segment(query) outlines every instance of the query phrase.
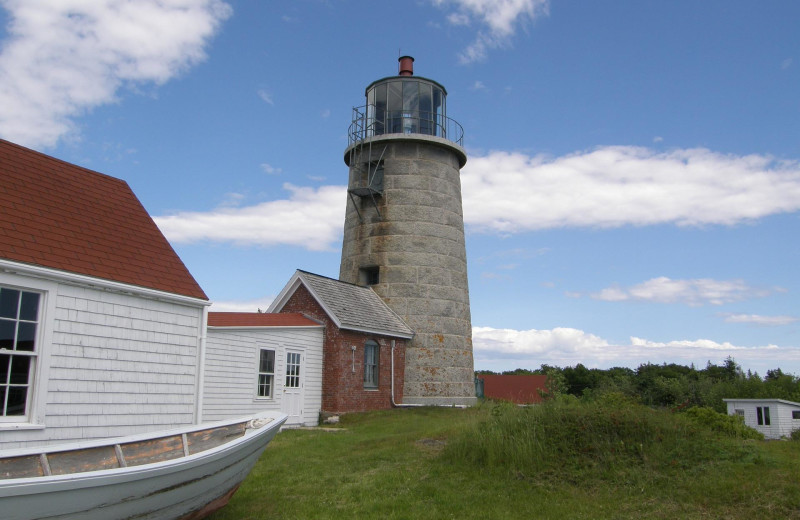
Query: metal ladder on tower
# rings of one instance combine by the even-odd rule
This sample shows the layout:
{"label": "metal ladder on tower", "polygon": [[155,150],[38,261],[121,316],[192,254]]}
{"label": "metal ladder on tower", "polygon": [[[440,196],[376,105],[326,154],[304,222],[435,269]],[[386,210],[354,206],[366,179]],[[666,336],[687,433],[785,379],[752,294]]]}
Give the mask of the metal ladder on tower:
{"label": "metal ladder on tower", "polygon": [[[383,159],[387,146],[383,145],[378,156],[376,148],[377,160],[373,161],[373,144],[372,139],[367,140],[368,128],[366,113],[360,112],[358,108],[353,108],[354,113],[353,120],[355,127],[352,131],[356,139],[355,143],[350,149],[349,163],[356,174],[355,176],[359,185],[348,188],[348,195],[360,219],[363,223],[363,216],[355,197],[362,199],[368,197],[374,207],[379,219],[382,219],[376,198],[382,194],[383,186]],[[367,182],[361,183],[362,179]],[[366,153],[366,160],[363,159]]]}

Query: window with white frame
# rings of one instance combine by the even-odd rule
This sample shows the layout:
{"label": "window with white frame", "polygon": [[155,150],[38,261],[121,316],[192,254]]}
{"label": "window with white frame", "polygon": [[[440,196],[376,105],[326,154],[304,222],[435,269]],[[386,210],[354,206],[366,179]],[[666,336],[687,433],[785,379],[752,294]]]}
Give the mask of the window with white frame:
{"label": "window with white frame", "polygon": [[0,422],[17,422],[28,414],[33,387],[33,381],[38,353],[37,337],[39,326],[39,311],[41,295],[40,293],[0,286]]}
{"label": "window with white frame", "polygon": [[756,407],[757,415],[757,424],[759,425],[770,426],[770,412],[769,407]]}
{"label": "window with white frame", "polygon": [[258,383],[257,396],[260,398],[272,398],[274,390],[275,364],[275,351],[270,349],[261,348],[259,352]]}
{"label": "window with white frame", "polygon": [[299,353],[288,352],[286,359],[286,369],[285,388],[300,388],[300,380],[301,354]]}
{"label": "window with white frame", "polygon": [[364,388],[377,388],[379,380],[379,346],[377,342],[369,340],[365,343],[364,352]]}

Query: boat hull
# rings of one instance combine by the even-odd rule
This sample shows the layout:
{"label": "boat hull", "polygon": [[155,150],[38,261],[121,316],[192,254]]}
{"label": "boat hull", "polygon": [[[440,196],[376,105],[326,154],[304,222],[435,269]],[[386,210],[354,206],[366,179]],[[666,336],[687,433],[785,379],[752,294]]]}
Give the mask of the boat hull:
{"label": "boat hull", "polygon": [[79,519],[83,520],[172,519],[193,520],[207,515],[223,506],[252,469],[268,443],[279,430],[287,416],[275,416],[270,423],[232,442],[201,452],[172,460],[137,466],[62,475],[15,479],[0,481],[0,510],[5,520]]}

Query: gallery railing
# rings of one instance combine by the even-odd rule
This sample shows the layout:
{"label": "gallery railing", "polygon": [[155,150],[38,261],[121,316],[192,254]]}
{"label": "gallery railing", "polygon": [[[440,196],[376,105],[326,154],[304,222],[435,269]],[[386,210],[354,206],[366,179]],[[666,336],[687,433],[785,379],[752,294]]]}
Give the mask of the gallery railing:
{"label": "gallery railing", "polygon": [[463,147],[463,127],[456,121],[443,115],[432,112],[414,111],[394,111],[378,110],[374,104],[353,108],[353,119],[348,131],[348,146],[370,137],[391,134],[421,134],[444,138],[458,145]]}

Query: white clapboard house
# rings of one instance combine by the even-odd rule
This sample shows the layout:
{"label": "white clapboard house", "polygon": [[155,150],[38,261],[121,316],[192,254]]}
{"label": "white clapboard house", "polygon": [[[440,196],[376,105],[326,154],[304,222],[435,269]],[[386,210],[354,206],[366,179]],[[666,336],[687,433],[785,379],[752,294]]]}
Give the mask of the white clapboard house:
{"label": "white clapboard house", "polygon": [[[209,300],[126,183],[0,139],[0,449],[145,432],[200,422],[213,418],[286,405],[292,399],[303,417],[295,417],[293,422],[316,422],[320,401],[319,379],[322,345],[320,326],[311,320],[214,326],[207,334]],[[307,403],[274,393],[300,381]],[[307,370],[286,381],[297,351],[302,353]],[[272,370],[260,370],[269,365],[267,352],[274,351]],[[272,387],[267,389],[270,374]]]}
{"label": "white clapboard house", "polygon": [[208,319],[208,330],[203,403],[203,416],[205,420],[215,420],[235,416],[241,416],[265,409],[279,410],[288,415],[286,425],[318,425],[322,394],[323,346],[325,326],[299,313],[272,314],[265,313],[210,312]]}
{"label": "white clapboard house", "polygon": [[790,438],[792,431],[800,428],[800,403],[779,399],[722,399],[727,405],[727,411],[729,415],[737,415],[742,416],[746,425],[755,429],[760,432],[768,439]]}
{"label": "white clapboard house", "polygon": [[67,440],[114,436],[189,424],[199,419],[197,390],[208,299],[125,182],[64,162],[5,141],[0,141],[0,448]]}

